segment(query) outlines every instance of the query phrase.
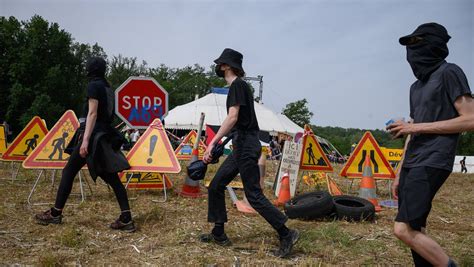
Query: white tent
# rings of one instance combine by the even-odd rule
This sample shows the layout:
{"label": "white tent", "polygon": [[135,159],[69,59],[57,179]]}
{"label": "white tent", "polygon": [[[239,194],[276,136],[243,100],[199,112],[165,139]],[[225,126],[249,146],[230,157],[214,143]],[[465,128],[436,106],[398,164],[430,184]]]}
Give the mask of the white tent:
{"label": "white tent", "polygon": [[[169,129],[197,129],[198,127],[201,112],[205,112],[205,124],[212,125],[221,125],[227,114],[226,109],[226,100],[227,96],[223,94],[211,93],[192,102],[182,105],[176,107],[170,111],[165,119],[165,127]],[[281,133],[285,133],[293,135],[299,132],[303,132],[303,129],[294,123],[284,115],[274,113],[274,112],[263,105],[256,102],[254,102],[255,110],[260,129],[272,134]]]}

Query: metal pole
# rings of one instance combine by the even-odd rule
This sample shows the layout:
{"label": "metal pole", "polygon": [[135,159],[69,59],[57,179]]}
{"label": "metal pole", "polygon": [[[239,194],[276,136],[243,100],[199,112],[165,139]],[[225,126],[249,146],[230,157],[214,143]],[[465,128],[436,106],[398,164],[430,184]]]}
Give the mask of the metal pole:
{"label": "metal pole", "polygon": [[238,199],[235,192],[232,187],[228,186],[226,187],[228,191],[234,207],[235,207],[238,200]]}
{"label": "metal pole", "polygon": [[81,203],[85,201],[85,197],[83,187],[82,176],[81,172],[78,173],[79,177],[80,188],[81,196]]}
{"label": "metal pole", "polygon": [[164,195],[164,199],[162,201],[156,200],[153,199],[152,202],[157,203],[163,203],[167,201],[167,194],[166,179],[164,175],[164,174],[161,175],[163,184]]}
{"label": "metal pole", "polygon": [[31,200],[33,194],[40,179],[42,174],[43,174],[44,170],[41,170],[32,188],[32,190],[31,190],[29,195],[27,201],[29,205],[32,205]]}
{"label": "metal pole", "polygon": [[[199,125],[197,135],[196,141],[193,147],[193,152],[198,150],[202,133],[205,116],[205,114],[203,113],[201,113]],[[189,185],[194,187],[199,186],[199,181],[195,181],[190,178],[186,175],[185,182],[185,184]],[[190,162],[194,162],[194,161],[198,160],[198,154],[196,157],[194,154]]]}

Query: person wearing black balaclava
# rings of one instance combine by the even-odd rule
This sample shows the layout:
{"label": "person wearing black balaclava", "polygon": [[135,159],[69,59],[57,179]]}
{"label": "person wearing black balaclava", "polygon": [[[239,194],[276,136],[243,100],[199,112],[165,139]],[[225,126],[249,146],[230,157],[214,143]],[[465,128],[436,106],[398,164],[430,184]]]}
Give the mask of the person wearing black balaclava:
{"label": "person wearing black balaclava", "polygon": [[208,188],[208,221],[215,224],[211,232],[200,236],[201,242],[212,242],[222,246],[230,245],[231,243],[224,230],[224,225],[227,221],[227,214],[225,202],[225,193],[226,187],[240,172],[245,194],[250,204],[278,233],[280,240],[280,246],[275,255],[282,258],[286,257],[291,253],[293,246],[298,240],[299,234],[297,230],[286,228],[287,217],[273,205],[264,195],[260,183],[260,174],[258,163],[261,153],[261,146],[258,135],[259,128],[255,112],[253,95],[248,84],[242,79],[245,73],[242,67],[243,54],[227,47],[215,61],[216,65],[215,69],[217,76],[224,78],[230,86],[226,101],[227,115],[218,131],[208,146],[203,159],[207,163],[212,161],[212,150],[225,135],[232,134],[233,151],[224,161],[216,173]]}
{"label": "person wearing black balaclava", "polygon": [[106,61],[99,57],[93,57],[87,61],[86,66],[87,76],[89,80],[86,93],[87,98],[84,104],[83,113],[79,119],[80,125],[64,152],[70,154],[68,161],[62,172],[62,176],[54,206],[46,211],[36,215],[35,218],[38,223],[44,225],[61,223],[63,209],[71,192],[74,178],[86,163],[91,176],[95,181],[98,175],[112,187],[120,207],[121,213],[118,219],[109,226],[113,229],[129,232],[135,231],[135,226],[131,214],[126,190],[120,180],[117,173],[130,168],[129,164],[120,149],[125,140],[117,130],[111,125],[114,115],[114,93],[105,78],[106,68]]}
{"label": "person wearing black balaclava", "polygon": [[405,243],[411,250],[415,266],[456,266],[439,244],[426,234],[425,228],[435,195],[452,171],[460,132],[474,131],[474,103],[466,76],[459,66],[445,61],[449,53],[447,45],[450,38],[447,31],[443,26],[436,23],[421,24],[412,34],[400,38],[399,43],[406,47],[408,61],[417,80],[410,86],[410,122],[398,121],[386,127],[394,138],[407,136],[402,162],[402,167],[392,185],[392,192],[398,200],[398,213],[395,219],[394,230],[395,236]]}

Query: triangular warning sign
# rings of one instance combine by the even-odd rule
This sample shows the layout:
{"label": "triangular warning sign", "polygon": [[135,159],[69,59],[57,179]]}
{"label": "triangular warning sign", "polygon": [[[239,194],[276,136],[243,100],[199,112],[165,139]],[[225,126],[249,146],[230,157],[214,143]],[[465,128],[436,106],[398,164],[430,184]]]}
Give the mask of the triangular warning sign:
{"label": "triangular warning sign", "polygon": [[377,142],[371,133],[367,131],[362,138],[352,153],[350,157],[344,166],[340,174],[341,176],[351,178],[358,178],[362,177],[363,167],[364,162],[367,155],[370,157],[371,161],[372,169],[374,178],[382,179],[384,178],[386,179],[395,178],[394,172],[391,166],[383,154]]}
{"label": "triangular warning sign", "polygon": [[163,179],[165,180],[167,189],[171,188],[173,185],[172,181],[164,174],[147,172],[149,173],[137,172],[139,173],[121,173],[120,178],[123,184],[126,184],[130,178],[130,183],[128,184],[128,188],[145,189],[163,189]]}
{"label": "triangular warning sign", "polygon": [[4,125],[0,125],[0,156],[2,156],[4,152],[5,153],[7,149],[7,145],[6,134],[5,127]]}
{"label": "triangular warning sign", "polygon": [[181,167],[178,161],[168,138],[160,120],[161,119],[155,119],[140,138],[127,155],[127,158],[132,168],[125,172],[148,172],[171,173],[178,173],[181,171]]}
{"label": "triangular warning sign", "polygon": [[300,170],[306,170],[319,171],[332,172],[333,168],[330,163],[326,155],[322,149],[315,135],[311,133],[304,135],[302,145],[303,143],[303,148],[301,153]]}
{"label": "triangular warning sign", "polygon": [[2,156],[2,160],[7,161],[22,161],[26,159],[39,144],[48,132],[48,131],[44,122],[39,116],[34,116],[26,126],[15,139]]}
{"label": "triangular warning sign", "polygon": [[62,169],[66,165],[69,155],[63,152],[66,147],[67,147],[77,128],[79,128],[79,122],[75,114],[72,110],[68,110],[63,115],[56,123],[42,141],[38,145],[32,153],[27,157],[23,163],[23,168],[44,169]]}
{"label": "triangular warning sign", "polygon": [[343,195],[343,193],[342,191],[333,179],[327,175],[326,177],[327,185],[329,193],[333,196]]}
{"label": "triangular warning sign", "polygon": [[[197,138],[197,132],[193,130],[184,138],[180,145],[176,148],[175,153],[176,155],[179,160],[190,160],[192,156],[192,154],[193,148]],[[198,146],[199,153],[198,158],[201,160],[207,147],[200,139],[199,144],[199,148]]]}

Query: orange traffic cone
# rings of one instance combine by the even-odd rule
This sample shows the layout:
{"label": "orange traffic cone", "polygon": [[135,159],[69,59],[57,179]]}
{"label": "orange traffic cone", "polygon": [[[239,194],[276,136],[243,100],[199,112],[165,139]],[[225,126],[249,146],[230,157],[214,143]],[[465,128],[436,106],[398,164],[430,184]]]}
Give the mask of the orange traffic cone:
{"label": "orange traffic cone", "polygon": [[289,178],[289,174],[287,173],[285,173],[281,180],[280,191],[278,197],[279,198],[275,201],[275,205],[278,206],[284,205],[287,202],[291,199],[290,190]]}
{"label": "orange traffic cone", "polygon": [[[181,192],[179,192],[179,196],[185,197],[196,198],[204,196],[204,195],[200,190],[200,186],[199,181],[195,181],[188,177],[187,173],[185,179],[185,183],[183,184]],[[199,150],[200,149],[193,149],[192,152],[192,157],[190,161],[190,163],[198,160]]]}
{"label": "orange traffic cone", "polygon": [[378,203],[376,193],[375,182],[372,171],[371,162],[369,155],[367,155],[364,164],[364,166],[362,178],[359,191],[359,197],[364,198],[368,200],[372,203],[373,203],[375,207],[375,211],[381,211],[381,208]]}

